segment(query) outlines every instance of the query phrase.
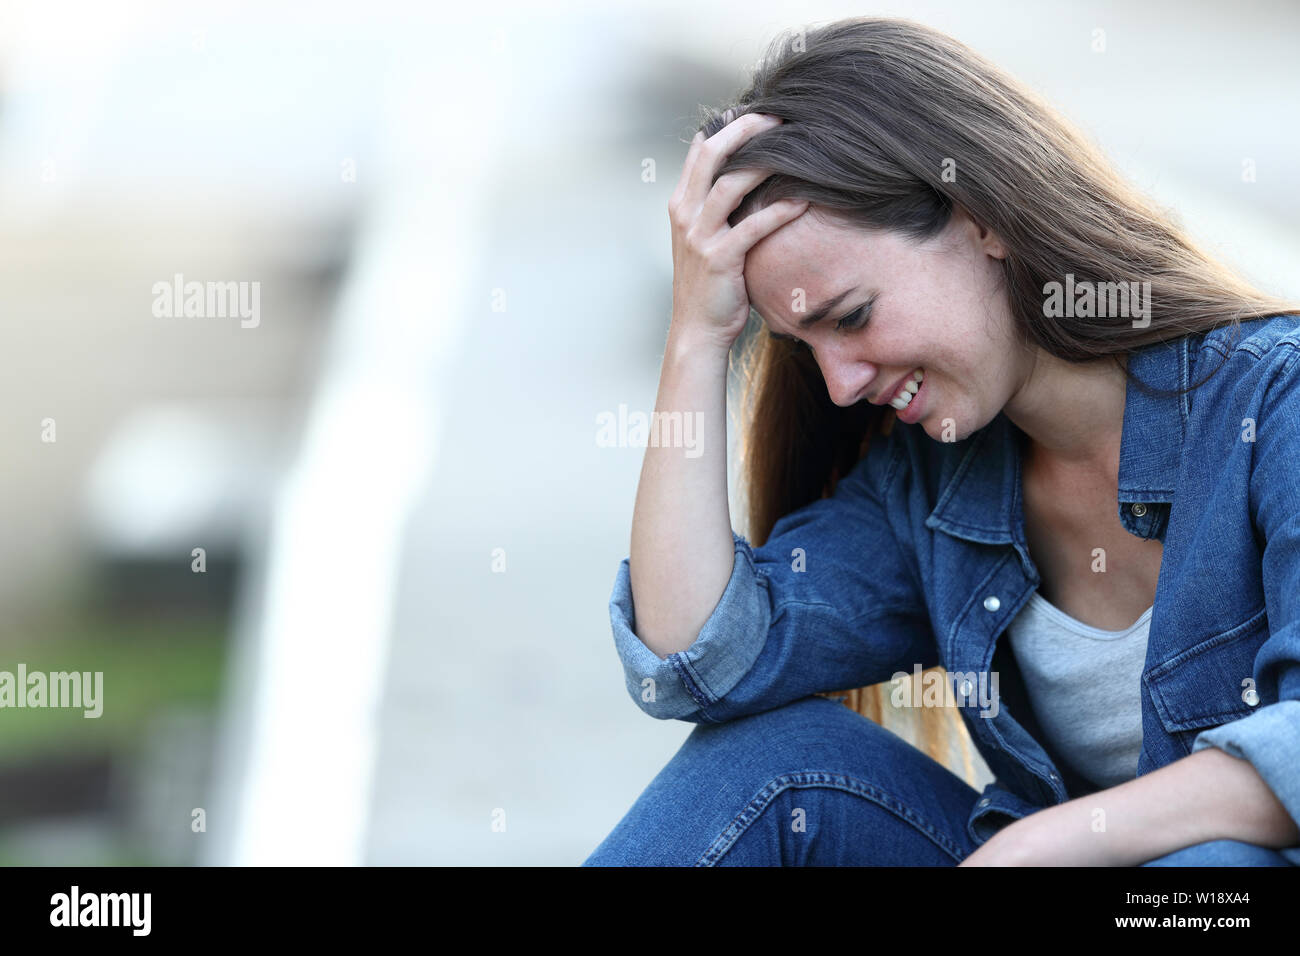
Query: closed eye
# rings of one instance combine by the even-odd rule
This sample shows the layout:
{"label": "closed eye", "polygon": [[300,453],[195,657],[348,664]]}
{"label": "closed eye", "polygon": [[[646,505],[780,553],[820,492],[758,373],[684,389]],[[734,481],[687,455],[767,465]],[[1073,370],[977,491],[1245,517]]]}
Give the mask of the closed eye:
{"label": "closed eye", "polygon": [[[862,306],[836,321],[834,329],[841,332],[849,332],[863,327],[868,323],[875,300],[874,296]],[[783,333],[773,332],[769,327],[768,334],[771,338],[792,343],[796,347],[806,351],[813,351],[810,345],[804,341]]]}
{"label": "closed eye", "polygon": [[874,296],[868,302],[839,320],[834,327],[838,331],[850,331],[862,327],[869,319],[871,310],[875,300]]}
{"label": "closed eye", "polygon": [[836,323],[835,328],[838,331],[845,331],[857,328],[860,324],[860,320],[864,314],[865,310],[860,308],[841,319]]}

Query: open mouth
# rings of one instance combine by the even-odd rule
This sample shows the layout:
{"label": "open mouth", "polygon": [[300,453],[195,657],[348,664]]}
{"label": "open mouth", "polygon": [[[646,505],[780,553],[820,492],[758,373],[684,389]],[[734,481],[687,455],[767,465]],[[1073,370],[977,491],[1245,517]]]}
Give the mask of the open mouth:
{"label": "open mouth", "polygon": [[907,380],[892,398],[889,403],[895,410],[902,411],[909,406],[919,391],[924,379],[923,369],[917,368],[911,374]]}

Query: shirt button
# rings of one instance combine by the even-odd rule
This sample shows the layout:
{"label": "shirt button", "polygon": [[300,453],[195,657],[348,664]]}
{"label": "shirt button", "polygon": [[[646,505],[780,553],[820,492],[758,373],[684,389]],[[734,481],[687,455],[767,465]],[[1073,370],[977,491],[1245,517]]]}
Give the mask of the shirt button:
{"label": "shirt button", "polygon": [[1055,782],[1059,782],[1059,777],[1054,773],[1049,773],[1049,779]]}
{"label": "shirt button", "polygon": [[982,807],[988,805],[990,802],[990,798],[986,797],[978,801],[978,806]]}
{"label": "shirt button", "polygon": [[984,599],[983,604],[986,610],[993,612],[998,610],[1000,606],[1000,601],[996,596],[990,595]]}
{"label": "shirt button", "polygon": [[1248,705],[1253,707],[1257,705],[1259,701],[1258,694],[1254,688],[1248,688],[1243,695],[1243,699]]}
{"label": "shirt button", "polygon": [[1141,503],[1134,503],[1131,507],[1132,514],[1138,517],[1141,517],[1145,515],[1147,511],[1146,505]]}

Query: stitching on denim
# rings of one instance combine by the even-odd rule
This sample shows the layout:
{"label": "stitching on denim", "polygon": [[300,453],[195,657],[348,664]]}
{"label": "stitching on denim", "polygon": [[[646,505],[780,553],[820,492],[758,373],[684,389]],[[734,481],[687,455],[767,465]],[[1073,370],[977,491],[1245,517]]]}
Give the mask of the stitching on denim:
{"label": "stitching on denim", "polygon": [[900,537],[893,527],[891,520],[896,511],[888,506],[889,496],[892,492],[894,481],[901,471],[905,449],[901,442],[893,442],[883,484],[876,501],[885,517],[884,524],[893,541],[896,553],[904,554],[904,562],[916,595],[924,596],[924,588],[919,568],[919,561],[914,540],[909,542],[910,550],[904,550]]}
{"label": "stitching on denim", "polygon": [[[952,626],[944,637],[945,661],[953,661],[956,656],[956,637],[963,627],[963,622],[973,615],[981,594],[987,594],[992,582],[1000,575],[1007,564],[1019,559],[1013,549],[1000,557],[990,571],[973,590],[970,598],[955,617]],[[1055,771],[1051,763],[1045,764],[1031,757],[1023,751],[1011,745],[993,719],[982,724],[994,738],[996,747],[1020,761],[1020,766],[1012,767],[1018,777],[1021,770],[1028,770],[1034,786],[1046,789],[1049,800],[1054,800],[1057,795],[1047,776]],[[991,667],[998,639],[1005,630],[1005,623],[988,648],[988,658],[981,663],[980,669],[987,671]],[[1013,620],[1011,612],[1000,608],[999,612],[1005,621]],[[972,739],[978,739],[977,732],[972,731]],[[1063,782],[1058,781],[1064,790]]]}
{"label": "stitching on denim", "polygon": [[[1168,735],[1200,734],[1207,726],[1221,724],[1260,712],[1243,701],[1234,703],[1229,710],[1212,713],[1186,713],[1186,707],[1175,714],[1162,688],[1166,680],[1172,675],[1176,675],[1180,667],[1204,654],[1235,645],[1252,633],[1252,625],[1262,616],[1266,616],[1266,609],[1261,609],[1241,624],[1199,643],[1143,673],[1140,677]],[[1190,753],[1191,739],[1178,736]]]}
{"label": "stitching on denim", "polygon": [[669,655],[666,660],[681,679],[684,687],[693,700],[703,708],[714,702],[706,696],[705,692],[696,681],[696,677],[684,655],[680,651]]}
{"label": "stitching on denim", "polygon": [[766,784],[719,835],[697,861],[695,866],[714,866],[747,830],[780,793],[788,789],[797,788],[823,787],[852,793],[874,802],[912,826],[959,862],[963,857],[962,849],[889,793],[866,781],[848,774],[825,771],[801,771],[781,775]]}
{"label": "stitching on denim", "polygon": [[777,604],[772,615],[773,624],[784,613],[792,608],[814,609],[829,612],[847,624],[854,624],[865,619],[870,620],[896,615],[914,615],[918,612],[915,604],[898,602],[876,605],[850,617],[845,617],[842,608],[832,604],[795,598],[785,598]]}
{"label": "stitching on denim", "polygon": [[988,426],[984,427],[972,436],[967,436],[974,439],[970,448],[966,451],[931,513],[945,509],[948,501],[957,493],[957,489],[974,463],[987,438]]}
{"label": "stitching on denim", "polygon": [[[1013,560],[1020,560],[1014,550],[1008,553],[1004,552],[999,554],[989,571],[977,584],[973,589],[970,596],[955,617],[948,631],[944,636],[945,659],[952,662],[956,657],[957,636],[963,628],[963,622],[971,617],[978,601],[982,607],[983,595],[987,595],[993,581],[1002,573],[1004,567]],[[1006,628],[998,631],[990,648],[995,647],[997,639]]]}
{"label": "stitching on denim", "polygon": [[1240,340],[1234,347],[1231,354],[1223,351],[1218,342],[1206,341],[1204,347],[1215,352],[1227,361],[1237,352],[1244,352],[1252,356],[1257,360],[1263,360],[1272,350],[1282,347],[1287,347],[1293,350],[1300,350],[1300,343],[1292,339],[1287,335],[1261,350],[1257,348],[1258,344],[1245,339]]}

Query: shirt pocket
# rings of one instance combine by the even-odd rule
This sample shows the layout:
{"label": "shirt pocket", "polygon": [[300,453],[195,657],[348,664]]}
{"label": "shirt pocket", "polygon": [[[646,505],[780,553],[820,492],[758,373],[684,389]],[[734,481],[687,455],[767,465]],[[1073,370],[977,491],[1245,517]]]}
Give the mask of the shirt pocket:
{"label": "shirt pocket", "polygon": [[1266,608],[1262,607],[1241,624],[1205,640],[1150,668],[1143,676],[1154,706],[1166,731],[1182,748],[1185,755],[1192,753],[1192,743],[1198,734],[1208,728],[1231,722],[1251,714],[1257,709],[1244,699],[1245,691],[1255,685],[1242,682],[1254,676],[1254,662],[1261,647],[1269,637]]}

